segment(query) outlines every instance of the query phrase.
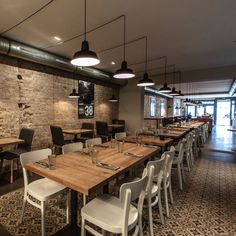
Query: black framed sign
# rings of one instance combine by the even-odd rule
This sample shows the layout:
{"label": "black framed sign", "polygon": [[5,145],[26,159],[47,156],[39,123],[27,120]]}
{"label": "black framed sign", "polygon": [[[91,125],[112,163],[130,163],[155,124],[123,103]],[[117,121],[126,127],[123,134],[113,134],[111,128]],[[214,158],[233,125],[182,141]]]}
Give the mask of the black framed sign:
{"label": "black framed sign", "polygon": [[94,118],[94,85],[93,83],[80,80],[79,83],[79,96],[80,96],[78,100],[78,115],[79,119]]}

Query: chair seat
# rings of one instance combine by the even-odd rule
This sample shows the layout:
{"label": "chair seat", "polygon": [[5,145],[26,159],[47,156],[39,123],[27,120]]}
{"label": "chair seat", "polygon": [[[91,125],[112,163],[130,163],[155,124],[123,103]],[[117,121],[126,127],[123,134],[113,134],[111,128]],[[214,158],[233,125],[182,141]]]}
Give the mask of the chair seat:
{"label": "chair seat", "polygon": [[66,187],[56,182],[46,178],[42,178],[31,183],[27,186],[27,190],[30,195],[40,201],[45,201],[52,198],[56,196],[64,191],[65,191]]}
{"label": "chair seat", "polygon": [[[103,229],[113,233],[121,233],[122,231],[122,226],[124,218],[123,219],[124,215],[123,204],[118,198],[108,195],[103,195],[103,196],[96,198],[91,201],[81,209],[81,214],[84,219],[102,228]],[[129,212],[128,227],[130,231],[136,224],[138,220],[138,213],[137,209],[133,206],[131,204]]]}

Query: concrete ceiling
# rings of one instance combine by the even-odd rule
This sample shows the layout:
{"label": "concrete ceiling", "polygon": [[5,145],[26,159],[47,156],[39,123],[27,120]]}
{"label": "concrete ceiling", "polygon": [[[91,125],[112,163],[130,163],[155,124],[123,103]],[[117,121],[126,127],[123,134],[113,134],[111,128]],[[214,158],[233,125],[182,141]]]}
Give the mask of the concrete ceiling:
{"label": "concrete ceiling", "polygon": [[[177,70],[188,71],[198,70],[236,65],[236,42],[235,20],[236,1],[208,0],[201,1],[191,0],[181,0],[177,1],[169,0],[112,0],[87,0],[87,30],[90,30],[106,22],[123,14],[127,15],[127,42],[148,35],[148,60],[167,55],[169,64],[176,64]],[[51,4],[16,27],[4,33],[3,36],[70,58],[72,57],[74,52],[80,49],[83,37],[79,37],[62,44],[53,38],[55,36],[60,37],[63,42],[77,35],[83,34],[84,12],[84,0],[54,0]],[[88,38],[91,49],[97,52],[102,62],[96,67],[113,72],[119,67],[122,60],[122,47],[102,52],[107,49],[122,44],[123,36],[123,23],[122,18],[115,22],[88,34]],[[16,1],[0,0],[0,32],[4,32],[21,21],[50,1],[48,0],[22,0]],[[144,61],[144,40],[140,40],[127,45],[127,60],[129,64],[135,64]],[[149,73],[152,77],[161,71],[157,67],[163,66],[163,60],[148,62]],[[137,73],[138,77],[142,75],[144,64],[139,64],[131,66]],[[220,80],[233,80],[232,76],[225,78],[216,78]],[[210,84],[217,90],[216,85]],[[226,90],[225,86],[219,88]],[[115,65],[110,64],[113,60]],[[201,89],[204,91],[205,85]]]}

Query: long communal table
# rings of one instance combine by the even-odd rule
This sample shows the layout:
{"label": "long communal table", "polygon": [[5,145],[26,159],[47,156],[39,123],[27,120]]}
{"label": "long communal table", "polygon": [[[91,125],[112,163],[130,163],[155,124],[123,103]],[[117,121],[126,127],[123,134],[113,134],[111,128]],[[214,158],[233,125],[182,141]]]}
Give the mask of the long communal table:
{"label": "long communal table", "polygon": [[[124,173],[124,172],[133,168],[139,165],[159,152],[161,148],[156,148],[140,146],[132,143],[124,143],[124,153],[118,153],[118,148],[102,147],[99,148],[98,161],[115,165],[121,167],[117,170],[113,170],[102,168],[92,164],[91,159],[88,155],[77,152],[57,156],[56,166],[56,170],[45,169],[34,163],[30,163],[26,165],[26,169],[41,176],[48,178],[62,184],[71,189],[71,201],[70,224],[55,234],[61,236],[66,234],[71,236],[80,235],[80,230],[77,225],[78,218],[77,211],[78,205],[77,192],[87,195],[108,184],[112,180]],[[126,155],[124,154],[127,152],[142,154],[142,157],[138,157]]]}

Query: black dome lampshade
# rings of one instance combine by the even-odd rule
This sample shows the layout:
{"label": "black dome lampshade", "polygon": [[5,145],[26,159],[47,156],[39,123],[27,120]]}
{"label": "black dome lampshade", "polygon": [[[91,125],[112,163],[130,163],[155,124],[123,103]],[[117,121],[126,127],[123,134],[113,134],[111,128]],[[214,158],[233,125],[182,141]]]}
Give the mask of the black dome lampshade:
{"label": "black dome lampshade", "polygon": [[82,43],[81,50],[75,53],[72,60],[71,59],[71,64],[75,65],[76,66],[80,66],[84,67],[88,66],[92,66],[96,65],[100,63],[100,60],[98,58],[96,53],[92,51],[89,50],[89,45],[88,41],[84,40]]}
{"label": "black dome lampshade", "polygon": [[173,87],[170,93],[169,94],[169,95],[174,96],[178,96],[179,94],[175,89],[175,87]]}
{"label": "black dome lampshade", "polygon": [[152,79],[149,78],[148,73],[144,73],[143,78],[144,79],[142,79],[138,82],[137,86],[142,87],[147,86],[151,86],[155,85],[155,84]]}
{"label": "black dome lampshade", "polygon": [[147,72],[147,51],[148,53],[147,48],[147,35],[145,38],[145,71],[143,77],[144,78],[140,80],[137,85],[137,86],[141,87],[150,86],[156,85],[155,84],[151,78],[149,78],[149,76]]}
{"label": "black dome lampshade", "polygon": [[126,79],[135,77],[135,75],[132,69],[128,68],[127,64],[128,63],[124,60],[121,65],[121,68],[117,70],[115,74],[113,76],[114,78],[121,79]]}
{"label": "black dome lampshade", "polygon": [[165,82],[162,88],[161,87],[159,91],[163,93],[170,93],[171,92],[171,88],[168,87],[166,82]]}
{"label": "black dome lampshade", "polygon": [[118,102],[118,100],[115,96],[114,93],[111,98],[110,97],[109,102],[114,103]]}
{"label": "black dome lampshade", "polygon": [[127,79],[135,77],[135,75],[132,69],[128,68],[128,65],[126,59],[126,44],[126,17],[124,14],[124,25],[123,30],[124,28],[123,35],[123,60],[121,64],[121,68],[117,70],[113,76],[114,78],[119,79]]}
{"label": "black dome lampshade", "polygon": [[72,93],[70,93],[68,97],[71,98],[79,98],[79,95],[76,91],[76,89],[74,89],[73,88]]}
{"label": "black dome lampshade", "polygon": [[76,66],[80,66],[83,67],[92,66],[96,65],[100,63],[100,61],[97,56],[97,54],[89,49],[89,43],[86,39],[86,32],[87,34],[86,26],[86,22],[87,18],[86,15],[87,11],[86,6],[86,0],[84,2],[84,40],[82,43],[81,50],[75,53],[70,63]]}

